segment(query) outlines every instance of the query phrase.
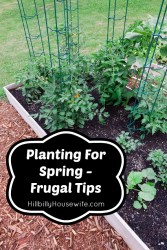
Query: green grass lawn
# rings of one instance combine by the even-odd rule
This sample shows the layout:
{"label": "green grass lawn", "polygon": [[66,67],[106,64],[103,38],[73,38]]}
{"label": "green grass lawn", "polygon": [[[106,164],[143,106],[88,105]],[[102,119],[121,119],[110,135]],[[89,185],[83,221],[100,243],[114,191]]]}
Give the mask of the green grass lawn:
{"label": "green grass lawn", "polygon": [[[0,0],[0,56],[1,60],[0,73],[0,97],[4,96],[2,87],[7,84],[15,81],[15,76],[20,69],[22,69],[29,59],[28,49],[27,48],[22,25],[16,0]],[[94,51],[104,45],[106,40],[107,16],[108,0],[80,0],[80,15],[81,37],[81,51],[88,54]],[[154,0],[129,0],[129,7],[127,21],[128,25],[137,19],[147,19],[148,15],[156,16],[158,13],[160,5],[160,1]],[[125,0],[117,0],[117,12],[119,16],[124,15],[125,7]],[[52,0],[46,0],[47,7],[51,13],[53,10],[52,5],[51,7]],[[122,29],[122,24],[119,22],[116,28],[116,33],[119,34]],[[31,7],[31,1],[24,1],[28,3],[29,13],[33,14],[33,10]],[[37,33],[35,27],[32,22],[32,31]],[[43,1],[38,0],[39,3]],[[112,6],[113,9],[113,3]]]}

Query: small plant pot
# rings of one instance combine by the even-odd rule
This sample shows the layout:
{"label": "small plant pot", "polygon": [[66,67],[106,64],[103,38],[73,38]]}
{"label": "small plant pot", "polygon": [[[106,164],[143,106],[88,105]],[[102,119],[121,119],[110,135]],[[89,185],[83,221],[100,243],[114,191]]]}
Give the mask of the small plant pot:
{"label": "small plant pot", "polygon": [[[137,235],[128,225],[119,215],[118,213],[113,213],[115,214],[105,216],[105,218],[108,222],[119,234],[125,241],[130,248],[132,250],[149,250],[149,249],[146,245]],[[40,138],[45,137],[46,133],[24,108],[16,99],[11,93],[10,90],[15,89],[16,89],[22,85],[17,85],[13,83],[8,85],[4,87],[4,90],[8,99],[10,103],[17,111],[26,122],[34,131]]]}

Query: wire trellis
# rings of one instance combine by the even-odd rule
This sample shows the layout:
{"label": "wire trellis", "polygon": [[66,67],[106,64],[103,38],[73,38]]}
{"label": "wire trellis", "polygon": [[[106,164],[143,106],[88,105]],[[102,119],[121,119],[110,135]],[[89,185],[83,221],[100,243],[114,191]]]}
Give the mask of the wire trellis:
{"label": "wire trellis", "polygon": [[[51,68],[58,67],[60,71],[60,79],[61,77],[61,71],[64,64],[70,65],[71,61],[76,59],[80,52],[80,27],[79,4],[79,0],[31,0],[27,2],[26,0],[17,0],[27,44],[30,57],[32,59],[39,57],[44,56],[45,60],[49,62]],[[131,114],[131,119],[128,125],[129,130],[136,130],[134,114],[138,113],[138,108],[140,101],[149,93],[152,98],[151,108],[149,106],[148,114],[150,118],[159,98],[165,80],[167,75],[167,67],[164,65],[157,66],[153,64],[158,44],[160,40],[167,41],[167,37],[162,35],[163,24],[166,16],[167,8],[166,0],[162,0],[155,27],[147,53],[141,76],[140,75],[139,86],[136,91],[136,95]],[[108,0],[107,30],[107,43],[112,42],[116,39],[117,33],[117,26],[118,22],[119,32],[121,31],[121,40],[124,41],[126,29],[129,1],[130,0],[124,0],[124,5],[123,16],[118,10],[119,0]],[[158,74],[162,78],[157,88],[149,88],[151,75],[155,75]],[[33,13],[31,13],[29,6],[33,7]],[[35,25],[31,25],[31,22],[35,22]]]}
{"label": "wire trellis", "polygon": [[[116,26],[117,22],[122,22],[121,25],[122,25],[121,30],[122,28],[122,40],[124,39],[125,35],[126,26],[128,10],[129,0],[125,0],[125,6],[124,15],[120,17],[119,14],[118,12],[117,14],[117,6],[119,3],[119,1],[117,0],[109,0],[108,9],[108,15],[107,32],[107,43],[109,42],[113,42],[115,38],[115,34]],[[114,5],[113,9],[112,10],[111,5],[112,1]]]}
{"label": "wire trellis", "polygon": [[[160,40],[163,41],[167,41],[167,37],[162,35],[163,26],[165,21],[165,19],[167,12],[167,5],[164,0],[162,0],[159,13],[151,40],[147,53],[145,61],[140,78],[139,82],[139,86],[137,89],[135,99],[131,113],[131,117],[130,122],[127,127],[131,130],[140,130],[140,128],[136,128],[135,123],[134,114],[137,114],[139,105],[142,99],[143,99],[148,103],[149,101],[148,108],[149,106],[147,113],[150,119],[155,107],[156,103],[157,103],[160,96],[160,94],[164,92],[163,86],[167,75],[167,69],[166,65],[160,65],[154,64],[157,47]],[[159,84],[155,86],[152,82],[154,78],[156,78],[157,76],[160,80]],[[149,100],[145,97],[147,97],[150,96]],[[150,87],[150,83],[152,87],[151,89]],[[151,103],[150,101],[151,98]]]}
{"label": "wire trellis", "polygon": [[[51,1],[43,0],[42,1],[32,0],[27,4],[25,0],[17,0],[24,31],[29,52],[30,58],[32,59],[44,55],[46,60],[48,57],[51,68],[52,67],[58,66],[60,69],[63,61],[70,65],[71,58],[79,54],[79,0],[55,0]],[[32,35],[34,31],[34,28],[31,27],[31,21],[35,22],[35,33],[38,29],[38,34]],[[34,14],[29,15],[29,6],[33,7]],[[38,43],[35,43],[35,40],[38,40]]]}

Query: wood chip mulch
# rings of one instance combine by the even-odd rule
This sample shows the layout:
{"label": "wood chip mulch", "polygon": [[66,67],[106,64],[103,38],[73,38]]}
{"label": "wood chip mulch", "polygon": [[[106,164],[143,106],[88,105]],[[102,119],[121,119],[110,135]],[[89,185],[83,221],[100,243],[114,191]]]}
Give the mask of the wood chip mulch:
{"label": "wood chip mulch", "polygon": [[25,216],[14,211],[8,204],[6,200],[6,187],[8,179],[8,174],[5,161],[6,154],[10,146],[15,142],[21,139],[27,138],[36,137],[35,133],[28,126],[10,104],[0,101],[0,250],[47,250],[45,249],[56,250],[129,250],[122,238],[118,234],[107,222],[104,217],[98,216],[92,216],[79,223],[69,226],[58,225],[40,216]]}

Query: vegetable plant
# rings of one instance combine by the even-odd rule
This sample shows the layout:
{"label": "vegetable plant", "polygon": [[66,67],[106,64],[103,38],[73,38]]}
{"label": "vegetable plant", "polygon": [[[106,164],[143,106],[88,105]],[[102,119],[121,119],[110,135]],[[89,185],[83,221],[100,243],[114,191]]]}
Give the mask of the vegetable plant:
{"label": "vegetable plant", "polygon": [[136,140],[131,137],[129,132],[122,131],[120,135],[116,138],[117,143],[119,143],[126,153],[129,153],[136,150],[138,146],[142,145],[140,141],[136,139]]}
{"label": "vegetable plant", "polygon": [[133,204],[133,207],[137,209],[141,209],[142,208],[147,209],[147,202],[153,201],[156,195],[156,189],[155,185],[157,181],[157,179],[156,174],[152,168],[147,168],[141,171],[131,171],[128,176],[127,181],[127,187],[128,191],[132,190],[137,193],[137,197]]}
{"label": "vegetable plant", "polygon": [[[98,107],[98,103],[96,103],[92,94],[92,88],[88,86],[86,81],[83,76],[83,74],[86,74],[86,70],[78,69],[77,64],[78,66],[79,61],[74,62],[69,65],[65,65],[60,73],[57,69],[54,69],[54,80],[52,83],[45,86],[44,93],[40,98],[41,106],[40,112],[37,116],[41,119],[43,119],[47,130],[51,131],[55,131],[59,129],[68,128],[73,128],[74,126],[83,127],[86,121],[91,120],[97,115],[99,118],[99,122],[103,124],[105,123],[105,119],[108,117],[108,113],[104,111],[105,107]],[[86,63],[84,61],[84,66]]]}
{"label": "vegetable plant", "polygon": [[125,44],[130,52],[137,56],[145,57],[147,53],[148,48],[151,40],[153,30],[145,24],[146,23],[140,20],[136,20],[133,24],[131,24],[127,30],[125,37]]}
{"label": "vegetable plant", "polygon": [[88,86],[88,80],[91,79],[91,70],[92,61],[82,56],[78,56],[75,60],[73,59],[70,65],[64,63],[62,68],[60,69],[56,67],[51,68],[42,60],[33,62],[27,70],[18,78],[18,83],[23,83],[22,91],[23,95],[25,95],[28,102],[35,102],[37,101],[41,103],[39,114],[34,114],[33,117],[36,118],[43,119],[44,124],[46,129],[50,131],[55,131],[59,129],[68,128],[73,128],[74,126],[83,127],[86,121],[91,120],[97,115],[100,123],[105,124],[105,119],[109,116],[107,112],[104,111],[105,107],[100,107],[97,102],[95,102],[92,92],[95,87]]}
{"label": "vegetable plant", "polygon": [[162,184],[165,187],[167,187],[167,154],[166,154],[160,149],[156,149],[158,150],[152,150],[149,154],[147,160],[151,162],[151,164],[157,171],[158,175],[158,179]]}
{"label": "vegetable plant", "polygon": [[152,86],[150,83],[146,84],[145,90],[143,96],[142,93],[142,88],[143,90],[142,86],[139,91],[139,99],[141,94],[142,96],[142,97],[139,101],[135,110],[131,107],[126,107],[126,110],[134,111],[128,116],[133,117],[135,121],[140,121],[141,123],[141,130],[145,133],[151,133],[152,135],[159,131],[163,133],[167,133],[167,118],[166,97],[163,90],[164,89],[161,89],[158,97],[156,99],[157,93],[157,91],[156,86]]}
{"label": "vegetable plant", "polygon": [[135,57],[128,57],[125,49],[123,45],[119,40],[110,44],[105,48],[100,50],[93,56],[94,60],[94,69],[93,74],[94,82],[96,83],[100,97],[100,102],[102,105],[111,104],[115,105],[124,104],[128,103],[129,99],[133,96],[133,92],[127,92],[126,87],[128,80],[130,76],[130,69],[135,60]]}
{"label": "vegetable plant", "polygon": [[43,72],[43,74],[40,72],[40,68],[42,64],[43,63],[39,64],[36,62],[32,62],[32,63],[25,67],[21,72],[17,74],[16,79],[16,84],[22,84],[22,93],[25,97],[28,103],[30,103],[38,101],[44,92],[44,87],[48,82],[48,81]]}
{"label": "vegetable plant", "polygon": [[[124,42],[128,49],[129,53],[133,54],[137,56],[145,57],[151,41],[155,28],[157,20],[157,18],[150,16],[149,16],[148,20],[144,21],[140,20],[137,20],[132,24],[128,27],[125,37],[125,42]],[[165,19],[162,28],[161,33],[161,37],[158,42],[155,56],[156,60],[159,64],[161,63],[163,64],[167,62],[167,40],[162,38],[166,38],[167,30],[167,19]],[[156,33],[157,35],[160,31],[160,24],[158,24],[157,27]],[[155,36],[153,43],[154,45],[156,42],[156,38]],[[151,54],[152,52],[153,54],[153,48],[152,50]]]}

